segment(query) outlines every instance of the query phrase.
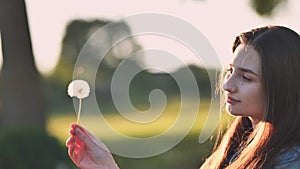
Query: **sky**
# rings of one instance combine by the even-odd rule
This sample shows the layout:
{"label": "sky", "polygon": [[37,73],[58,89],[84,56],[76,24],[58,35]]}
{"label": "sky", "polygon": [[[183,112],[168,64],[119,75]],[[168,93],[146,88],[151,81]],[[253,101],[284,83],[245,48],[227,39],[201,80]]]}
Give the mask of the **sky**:
{"label": "sky", "polygon": [[[300,16],[300,0],[289,0],[287,4],[281,6],[272,18],[263,18],[257,15],[249,5],[249,0],[228,0],[224,1],[216,0],[146,0],[88,0],[53,0],[49,1],[31,0],[25,0],[27,6],[27,10],[35,60],[38,68],[43,73],[50,74],[55,66],[58,60],[61,48],[61,43],[64,33],[66,24],[74,19],[84,19],[88,20],[95,19],[115,20],[124,17],[136,14],[149,13],[159,13],[166,14],[180,18],[191,24],[199,30],[208,40],[215,50],[222,64],[227,65],[232,58],[231,49],[233,38],[241,32],[256,27],[270,24],[275,25],[277,24],[287,26],[299,33],[300,29],[300,24],[299,20]],[[156,48],[160,50],[164,50],[178,56],[187,63],[192,63],[201,64],[193,54],[179,43],[170,39],[162,37],[145,35],[140,37],[138,42],[146,48]],[[162,60],[145,58],[145,63],[151,65],[160,64],[174,70],[178,65],[172,65],[172,62],[166,62]]]}

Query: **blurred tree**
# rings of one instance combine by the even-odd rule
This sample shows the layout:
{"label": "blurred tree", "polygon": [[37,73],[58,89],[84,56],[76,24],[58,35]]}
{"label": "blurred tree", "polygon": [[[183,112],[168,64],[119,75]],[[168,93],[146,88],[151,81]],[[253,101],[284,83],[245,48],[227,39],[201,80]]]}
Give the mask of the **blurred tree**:
{"label": "blurred tree", "polygon": [[[281,5],[287,2],[289,0],[250,0],[250,5],[253,10],[259,15],[263,17],[272,17],[274,15],[275,9],[279,7]],[[210,1],[208,0],[195,0],[198,1]]]}
{"label": "blurred tree", "polygon": [[30,36],[25,4],[24,0],[1,0],[0,9],[0,25],[3,55],[3,67],[1,73],[1,85],[2,90],[1,95],[1,102],[0,126],[3,127],[20,125],[25,126],[36,126],[45,129],[45,110],[44,99],[42,91],[41,80],[35,65],[33,55]]}
{"label": "blurred tree", "polygon": [[252,0],[250,1],[251,5],[251,6],[256,12],[258,14],[261,16],[265,16],[269,17],[273,15],[276,8],[278,8],[280,4],[281,5],[287,2],[289,0]]}
{"label": "blurred tree", "polygon": [[[73,71],[75,71],[77,75],[86,74],[95,68],[91,66],[95,63],[101,62],[98,68],[96,68],[98,71],[96,79],[97,87],[96,91],[102,93],[98,96],[106,100],[110,97],[110,81],[115,69],[122,60],[128,56],[128,54],[138,51],[141,47],[132,37],[130,28],[124,21],[114,22],[103,20],[81,20],[74,20],[68,23],[65,30],[65,34],[62,40],[62,49],[60,55],[60,59],[53,74],[48,79],[48,85],[47,90],[48,90],[50,107],[59,111],[66,110],[70,111],[71,105],[71,99],[66,94],[66,88],[68,84],[72,79]],[[75,63],[81,51],[87,43],[89,49],[87,53],[94,57],[86,57],[85,62],[86,66],[78,70],[74,70]],[[96,34],[94,33],[109,23],[109,28]],[[121,39],[122,36],[127,36],[127,39]],[[106,49],[110,49],[108,53],[104,53]],[[112,44],[118,40],[122,41],[115,44]],[[106,56],[100,61],[102,55]],[[63,105],[60,103],[66,103]]]}
{"label": "blurred tree", "polygon": [[[111,81],[116,68],[128,55],[142,49],[142,48],[138,43],[133,40],[129,26],[124,22],[116,22],[108,29],[97,34],[96,37],[94,33],[109,22],[100,20],[87,21],[83,20],[73,20],[67,25],[62,43],[62,50],[60,56],[60,60],[53,75],[48,80],[48,103],[51,105],[52,111],[72,111],[72,105],[71,101],[66,94],[65,90],[72,77],[74,71],[77,73],[91,72],[88,69],[92,66],[86,66],[79,70],[74,70],[74,67],[76,60],[85,44],[89,42],[89,50],[95,57],[87,57],[84,64],[91,65],[100,61],[99,55],[103,54],[105,48],[109,47],[111,50],[107,53],[97,69],[99,69],[95,80],[96,84],[96,96],[100,107],[103,112],[112,112],[117,111],[115,110],[111,94]],[[143,70],[134,77],[131,82],[129,94],[134,105],[148,105],[148,96],[151,90],[158,88],[164,91],[168,97],[178,97],[180,93],[176,81],[172,78],[170,74],[162,73],[153,73]],[[185,75],[186,69],[190,69],[194,74],[202,96],[210,96],[210,82],[206,70],[192,65],[190,66],[181,68],[173,74],[181,79],[185,79],[186,73]],[[141,62],[143,55],[141,54],[127,60],[126,61],[128,67],[142,70],[143,65]],[[131,37],[116,44],[112,44],[114,40],[120,38],[124,34]],[[88,39],[92,36],[94,36],[92,39]]]}
{"label": "blurred tree", "polygon": [[[64,36],[62,42],[62,49],[60,55],[60,59],[54,73],[52,77],[57,79],[57,82],[64,85],[68,83],[72,78],[74,66],[77,58],[82,50],[84,45],[89,42],[89,52],[95,53],[92,56],[98,56],[104,54],[104,49],[109,48],[110,50],[105,56],[101,63],[101,75],[110,74],[112,71],[128,54],[138,50],[141,48],[131,37],[131,31],[128,25],[124,22],[112,22],[100,20],[84,21],[86,20],[73,20],[67,25]],[[95,36],[93,36],[95,32],[108,23],[110,23],[110,29],[108,30],[102,31]],[[86,64],[97,62],[99,62],[99,57],[92,58],[90,57],[86,60]],[[130,38],[123,40],[118,38],[123,35],[128,35]],[[111,44],[116,40],[122,40],[122,42],[115,44]],[[74,70],[77,71],[88,71],[86,70]]]}

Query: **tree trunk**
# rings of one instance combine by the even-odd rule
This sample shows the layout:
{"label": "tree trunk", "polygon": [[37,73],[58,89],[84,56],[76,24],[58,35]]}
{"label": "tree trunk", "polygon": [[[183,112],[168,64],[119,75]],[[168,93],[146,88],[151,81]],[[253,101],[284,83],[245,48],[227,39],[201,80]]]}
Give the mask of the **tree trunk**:
{"label": "tree trunk", "polygon": [[45,128],[45,107],[44,96],[42,91],[41,80],[40,76],[36,68],[34,61],[30,36],[25,4],[24,0],[0,0],[0,25],[3,54],[3,65],[1,73],[1,96],[0,127],[19,126],[32,126]]}

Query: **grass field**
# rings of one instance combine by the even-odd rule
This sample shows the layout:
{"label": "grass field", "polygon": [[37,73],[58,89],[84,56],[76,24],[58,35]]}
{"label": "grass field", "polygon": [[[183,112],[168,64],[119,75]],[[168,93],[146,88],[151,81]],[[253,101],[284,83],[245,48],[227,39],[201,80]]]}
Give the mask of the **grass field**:
{"label": "grass field", "polygon": [[[121,145],[127,148],[131,148],[133,147],[128,147],[122,138],[126,137],[137,138],[146,138],[164,135],[165,142],[166,141],[180,135],[185,135],[184,139],[173,148],[157,156],[145,158],[132,158],[122,157],[117,154],[115,156],[116,160],[122,169],[136,169],[144,168],[142,169],[165,168],[179,169],[186,168],[198,168],[202,162],[204,157],[210,154],[212,148],[213,142],[209,141],[201,144],[198,142],[198,138],[206,118],[207,118],[210,102],[208,101],[202,101],[195,117],[190,109],[183,112],[180,112],[180,103],[176,101],[172,101],[166,106],[165,111],[154,117],[149,114],[143,114],[146,118],[151,119],[146,122],[139,122],[128,119],[121,115],[116,113],[104,114],[104,115],[85,112],[82,113],[81,124],[84,126],[106,143],[114,143],[114,145]],[[76,121],[76,117],[75,113],[56,114],[51,115],[48,119],[48,124],[47,128],[50,134],[51,134],[58,138],[63,144],[68,136],[69,126]],[[192,102],[191,102],[188,104],[197,104]],[[139,113],[137,116],[141,116]]]}
{"label": "grass field", "polygon": [[[126,118],[121,115],[117,113],[96,114],[85,112],[82,113],[81,124],[97,135],[112,140],[116,139],[112,133],[109,133],[104,130],[107,126],[111,127],[113,130],[130,137],[149,137],[161,134],[168,129],[177,125],[175,129],[170,133],[175,135],[182,131],[180,130],[183,128],[188,128],[184,126],[188,126],[193,127],[189,130],[189,134],[199,134],[206,118],[207,118],[208,111],[210,104],[210,102],[206,100],[201,102],[200,106],[196,114],[190,113],[196,110],[185,110],[184,112],[180,112],[180,103],[173,101],[166,107],[164,112],[160,113],[157,117],[152,117],[151,115],[144,114],[141,116],[150,116],[148,119],[152,118],[146,122],[136,122]],[[68,136],[68,132],[70,127],[70,124],[76,122],[76,114],[73,112],[66,113],[60,113],[62,114],[54,113],[48,117],[48,123],[47,128],[50,133],[56,137],[61,141],[65,141]],[[185,124],[189,121],[193,122],[195,124]],[[194,104],[192,101],[188,104]]]}

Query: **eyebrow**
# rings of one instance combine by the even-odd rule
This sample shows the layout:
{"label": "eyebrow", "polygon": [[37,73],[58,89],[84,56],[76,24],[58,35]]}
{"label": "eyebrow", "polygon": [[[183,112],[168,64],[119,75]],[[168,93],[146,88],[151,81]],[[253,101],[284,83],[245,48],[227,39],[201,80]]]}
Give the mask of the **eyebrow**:
{"label": "eyebrow", "polygon": [[[240,67],[236,67],[236,70],[237,69],[240,71],[253,74],[254,75],[258,76],[258,74],[253,71],[252,70]],[[232,65],[234,64],[230,64],[231,67],[235,67],[235,66]]]}

